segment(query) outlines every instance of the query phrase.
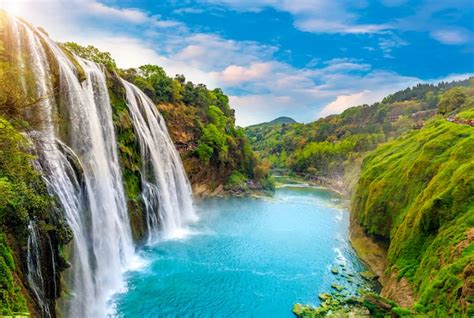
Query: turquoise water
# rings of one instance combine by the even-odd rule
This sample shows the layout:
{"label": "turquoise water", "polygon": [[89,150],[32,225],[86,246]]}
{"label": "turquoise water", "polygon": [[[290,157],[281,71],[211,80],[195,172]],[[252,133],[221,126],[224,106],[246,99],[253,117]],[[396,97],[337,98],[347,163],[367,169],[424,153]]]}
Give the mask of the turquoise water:
{"label": "turquoise water", "polygon": [[364,270],[348,243],[348,212],[343,208],[344,202],[330,192],[322,189],[293,186],[278,189],[273,198],[220,198],[208,199],[198,203],[200,220],[193,228],[194,234],[183,239],[162,242],[152,247],[144,247],[139,254],[146,264],[141,269],[127,273],[127,290],[114,298],[117,315],[124,317],[293,317],[291,310],[293,304],[297,302],[318,305],[318,293],[331,291],[331,284],[335,282],[347,286],[347,291],[356,290],[339,275],[333,275],[330,270],[332,266],[345,264],[346,271],[355,273]]}

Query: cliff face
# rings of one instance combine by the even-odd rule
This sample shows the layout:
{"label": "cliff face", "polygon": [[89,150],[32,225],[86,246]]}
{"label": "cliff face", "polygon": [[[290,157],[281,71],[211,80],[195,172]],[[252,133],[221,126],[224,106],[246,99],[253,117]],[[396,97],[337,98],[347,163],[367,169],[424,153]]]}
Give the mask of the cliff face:
{"label": "cliff face", "polygon": [[[421,130],[407,134],[399,139],[381,146],[365,158],[352,204],[353,231],[359,224],[363,231],[377,243],[382,251],[377,259],[367,259],[368,255],[360,241],[354,244],[379,274],[384,287],[381,294],[408,306],[413,305],[415,312],[441,316],[470,315],[474,313],[473,303],[474,291],[474,173],[474,160],[474,128],[466,124],[449,122],[445,119],[438,119]],[[457,115],[466,119],[474,117],[472,110]],[[361,240],[361,235],[355,235],[356,239]]]}

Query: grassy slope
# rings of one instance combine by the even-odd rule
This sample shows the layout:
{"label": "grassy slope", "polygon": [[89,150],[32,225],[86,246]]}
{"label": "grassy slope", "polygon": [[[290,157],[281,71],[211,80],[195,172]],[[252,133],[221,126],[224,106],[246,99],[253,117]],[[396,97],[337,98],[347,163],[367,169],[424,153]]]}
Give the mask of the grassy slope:
{"label": "grassy slope", "polygon": [[[418,312],[442,315],[474,314],[473,302],[474,288],[474,247],[473,243],[474,211],[474,127],[450,123],[442,119],[433,122],[422,130],[410,133],[398,140],[386,144],[378,148],[364,160],[361,175],[352,205],[353,216],[357,219],[368,233],[389,241],[388,260],[388,271],[398,273],[398,278],[405,277],[411,282],[418,300],[415,308]],[[460,118],[473,116],[473,110],[460,114]]]}

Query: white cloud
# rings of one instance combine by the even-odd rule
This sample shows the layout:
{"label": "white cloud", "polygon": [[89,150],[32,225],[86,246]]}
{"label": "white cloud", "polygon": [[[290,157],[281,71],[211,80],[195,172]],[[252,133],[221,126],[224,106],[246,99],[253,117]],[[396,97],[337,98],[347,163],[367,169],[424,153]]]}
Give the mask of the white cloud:
{"label": "white cloud", "polygon": [[323,69],[327,72],[334,72],[343,71],[347,72],[352,71],[366,71],[370,69],[370,65],[369,64],[365,64],[359,63],[360,61],[352,59],[346,58],[335,58],[324,63],[328,66]]}
{"label": "white cloud", "polygon": [[235,65],[231,65],[226,68],[221,72],[217,74],[220,79],[230,85],[237,85],[245,82],[257,80],[269,75],[272,70],[272,66],[271,63],[252,63],[249,67],[244,67]]}
{"label": "white cloud", "polygon": [[199,14],[205,12],[203,11],[205,10],[191,7],[185,7],[183,8],[175,9],[173,12],[173,13],[178,14]]}
{"label": "white cloud", "polygon": [[393,58],[392,54],[391,54],[394,48],[397,48],[408,45],[408,43],[396,35],[392,32],[387,32],[386,36],[384,37],[379,38],[378,43],[379,48],[383,51],[384,55],[384,57],[389,58]]}
{"label": "white cloud", "polygon": [[367,100],[370,99],[371,91],[367,90],[361,91],[363,92],[356,93],[349,95],[343,95],[337,96],[336,100],[326,105],[319,113],[319,117],[325,117],[329,115],[341,113],[346,109],[352,106],[367,103]]}
{"label": "white cloud", "polygon": [[295,26],[299,29],[303,31],[318,33],[332,33],[355,34],[378,33],[391,27],[387,25],[361,24],[348,24],[342,21],[332,21],[328,19],[317,17],[310,17],[308,18],[300,19],[296,19]]}
{"label": "white cloud", "polygon": [[325,117],[334,114],[338,114],[351,107],[366,104],[371,104],[375,102],[379,101],[393,91],[389,88],[381,88],[380,90],[374,91],[368,90],[364,90],[360,92],[348,95],[343,95],[337,96],[336,100],[335,100],[323,107],[321,111],[320,110],[317,117]]}
{"label": "white cloud", "polygon": [[377,33],[393,28],[387,24],[369,24],[359,23],[357,14],[351,12],[362,8],[366,5],[365,1],[357,1],[311,0],[301,0],[297,1],[291,0],[245,0],[241,1],[229,0],[201,0],[204,2],[225,5],[237,10],[248,11],[259,11],[266,7],[290,13],[293,17],[295,27],[302,31],[318,33],[366,34],[367,33]]}
{"label": "white cloud", "polygon": [[432,32],[431,31],[431,36],[438,41],[445,44],[452,45],[457,45],[464,44],[468,42],[469,42],[469,36],[466,32],[462,30],[452,29],[444,29],[440,30],[436,30]]}
{"label": "white cloud", "polygon": [[185,61],[190,65],[208,70],[223,69],[231,65],[244,65],[262,60],[266,60],[271,59],[273,55],[277,50],[275,46],[264,45],[251,41],[237,41],[229,39],[225,39],[217,35],[201,33],[182,35],[175,40],[168,42],[168,52],[173,58],[181,61]]}
{"label": "white cloud", "polygon": [[136,23],[143,23],[148,22],[150,18],[147,13],[140,10],[135,9],[121,8],[116,8],[104,5],[105,4],[95,1],[84,1],[82,3],[84,9],[89,11],[90,14],[98,15],[107,18],[113,18],[122,19],[129,22]]}
{"label": "white cloud", "polygon": [[392,22],[394,29],[403,32],[419,32],[428,33],[434,39],[441,43],[448,45],[458,45],[471,43],[473,38],[472,31],[461,27],[456,27],[459,22],[471,20],[470,14],[473,8],[471,0],[453,0],[451,1],[427,1],[421,2],[418,6],[414,7],[413,14],[405,17],[400,17]]}

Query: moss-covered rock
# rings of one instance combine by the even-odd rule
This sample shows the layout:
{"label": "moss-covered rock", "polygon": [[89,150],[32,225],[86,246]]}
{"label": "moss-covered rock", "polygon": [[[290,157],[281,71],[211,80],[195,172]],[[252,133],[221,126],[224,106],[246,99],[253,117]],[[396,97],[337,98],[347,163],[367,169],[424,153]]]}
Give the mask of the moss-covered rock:
{"label": "moss-covered rock", "polygon": [[14,314],[20,312],[28,312],[25,298],[22,294],[18,285],[14,278],[14,273],[16,269],[16,265],[11,251],[7,244],[5,235],[0,233],[0,314],[5,316]]}
{"label": "moss-covered rock", "polygon": [[339,292],[340,292],[345,289],[345,286],[335,283],[333,283],[332,282],[331,287]]}
{"label": "moss-covered rock", "polygon": [[331,294],[326,293],[322,293],[318,295],[318,297],[320,300],[324,302],[325,301],[331,298],[332,297]]}
{"label": "moss-covered rock", "polygon": [[365,158],[359,182],[352,204],[352,215],[362,226],[367,233],[388,243],[388,276],[395,275],[397,280],[405,280],[410,283],[417,299],[415,309],[420,313],[442,316],[465,315],[472,309],[474,291],[471,285],[465,283],[465,272],[474,261],[473,235],[474,219],[474,129],[468,125],[448,122],[442,118],[429,124],[421,130],[410,133],[399,139],[381,146]]}
{"label": "moss-covered rock", "polygon": [[146,221],[144,211],[144,204],[141,197],[142,190],[141,177],[141,159],[138,139],[135,133],[132,119],[126,103],[126,92],[120,80],[114,72],[108,72],[107,77],[107,81],[112,110],[112,115],[116,136],[120,161],[122,168],[122,174],[125,192],[127,199],[127,204],[133,237],[136,241],[142,240],[146,232]]}
{"label": "moss-covered rock", "polygon": [[359,273],[361,277],[368,281],[373,281],[377,279],[378,277],[379,276],[371,271],[364,271]]}

